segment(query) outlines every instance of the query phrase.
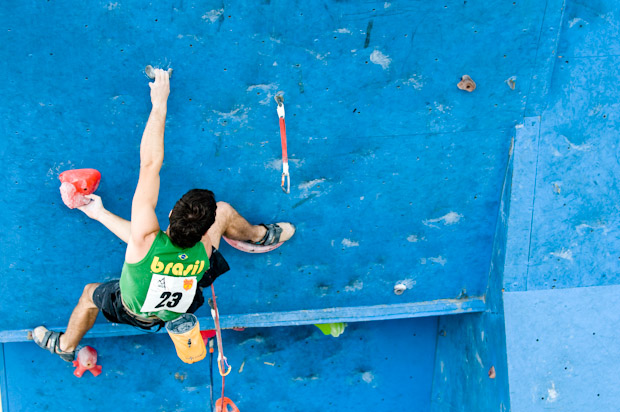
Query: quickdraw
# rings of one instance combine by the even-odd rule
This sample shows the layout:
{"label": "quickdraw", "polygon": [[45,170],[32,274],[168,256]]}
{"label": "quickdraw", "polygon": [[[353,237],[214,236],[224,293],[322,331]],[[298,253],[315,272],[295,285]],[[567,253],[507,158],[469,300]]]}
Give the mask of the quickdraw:
{"label": "quickdraw", "polygon": [[290,180],[288,160],[287,151],[287,143],[285,121],[285,113],[282,95],[276,95],[275,98],[277,105],[277,111],[279,119],[280,133],[281,138],[282,154],[282,166],[283,168],[281,184],[282,189],[286,194],[290,193]]}
{"label": "quickdraw", "polygon": [[[211,310],[211,314],[213,318],[216,330],[216,338],[218,349],[218,356],[217,360],[219,372],[222,378],[222,386],[221,397],[215,403],[215,412],[239,412],[239,410],[232,400],[224,396],[225,384],[225,378],[231,371],[231,366],[228,364],[227,359],[224,355],[223,348],[221,330],[219,319],[219,313],[217,308],[216,297],[213,284],[211,285],[212,295],[212,299],[210,300]],[[213,386],[212,369],[211,367],[211,391]],[[213,409],[213,396],[211,393],[211,406]],[[210,352],[212,354],[212,344],[210,344],[211,349]],[[211,356],[211,366],[212,364],[212,355]]]}
{"label": "quickdraw", "polygon": [[221,329],[219,321],[219,314],[217,309],[216,298],[214,288],[211,284],[212,296],[212,303],[211,314],[214,320],[215,325],[216,329],[216,336],[218,348],[218,356],[217,361],[220,374],[223,377],[227,376],[231,371],[231,367],[228,363],[226,358],[223,353],[223,346],[221,333]]}

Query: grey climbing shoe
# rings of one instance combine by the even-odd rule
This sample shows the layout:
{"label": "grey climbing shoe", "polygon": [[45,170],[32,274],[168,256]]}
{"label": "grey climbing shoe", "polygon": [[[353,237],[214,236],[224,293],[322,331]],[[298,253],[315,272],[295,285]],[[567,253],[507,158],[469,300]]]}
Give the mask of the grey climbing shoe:
{"label": "grey climbing shoe", "polygon": [[270,224],[260,224],[267,229],[265,234],[261,240],[257,242],[248,242],[257,245],[268,246],[283,242],[291,238],[295,232],[296,228],[291,223],[283,222],[278,223]]}
{"label": "grey climbing shoe", "polygon": [[49,330],[43,326],[39,326],[33,330],[32,335],[34,342],[40,347],[47,350],[51,353],[59,355],[62,360],[72,363],[75,359],[75,351],[65,352],[60,349],[60,337],[64,332],[57,332]]}

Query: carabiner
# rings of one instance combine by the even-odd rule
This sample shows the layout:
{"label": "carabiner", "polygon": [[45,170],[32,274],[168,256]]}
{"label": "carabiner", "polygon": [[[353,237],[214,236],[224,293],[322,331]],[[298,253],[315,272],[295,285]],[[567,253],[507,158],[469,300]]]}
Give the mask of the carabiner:
{"label": "carabiner", "polygon": [[[287,173],[282,173],[282,179],[281,186],[284,193],[289,194],[290,192],[290,175]],[[286,183],[286,189],[285,186],[285,181]]]}
{"label": "carabiner", "polygon": [[[220,375],[223,377],[227,376],[231,371],[231,367],[228,363],[226,357],[222,357],[221,354],[218,354],[218,367]],[[226,372],[223,372],[223,369],[225,369],[227,368]]]}

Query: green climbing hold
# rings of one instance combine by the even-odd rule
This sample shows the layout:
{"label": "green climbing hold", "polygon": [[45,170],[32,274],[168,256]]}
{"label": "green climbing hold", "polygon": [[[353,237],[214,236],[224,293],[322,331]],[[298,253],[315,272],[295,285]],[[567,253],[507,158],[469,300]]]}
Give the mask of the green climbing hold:
{"label": "green climbing hold", "polygon": [[315,324],[316,327],[320,329],[323,333],[325,335],[330,335],[334,337],[338,337],[339,336],[343,333],[345,328],[346,328],[347,324],[342,322],[340,323],[319,324]]}

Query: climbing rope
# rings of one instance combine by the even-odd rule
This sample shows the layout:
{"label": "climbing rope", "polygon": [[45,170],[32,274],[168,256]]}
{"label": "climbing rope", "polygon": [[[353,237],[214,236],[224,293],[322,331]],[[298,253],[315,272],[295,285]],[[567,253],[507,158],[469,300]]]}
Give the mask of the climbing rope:
{"label": "climbing rope", "polygon": [[282,95],[276,95],[275,99],[277,103],[277,111],[279,119],[280,133],[281,138],[282,154],[282,164],[283,170],[281,184],[282,189],[286,194],[290,193],[290,180],[287,150],[286,128],[285,125],[285,112],[283,103],[283,99]]}
{"label": "climbing rope", "polygon": [[211,412],[214,412],[214,397],[213,386],[214,382],[213,375],[213,355],[214,351],[213,344],[213,339],[209,337],[208,343],[209,341],[209,346],[210,360],[209,364],[210,372],[210,400]]}

